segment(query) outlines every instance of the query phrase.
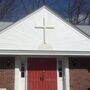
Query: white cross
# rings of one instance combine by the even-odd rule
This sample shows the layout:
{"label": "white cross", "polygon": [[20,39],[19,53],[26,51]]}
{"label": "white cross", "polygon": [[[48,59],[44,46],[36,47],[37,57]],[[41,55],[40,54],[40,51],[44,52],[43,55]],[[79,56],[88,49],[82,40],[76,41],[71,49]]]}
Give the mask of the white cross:
{"label": "white cross", "polygon": [[43,43],[46,44],[46,29],[54,29],[54,27],[47,27],[46,24],[45,18],[43,16],[43,26],[35,27],[37,29],[42,29],[43,31]]}

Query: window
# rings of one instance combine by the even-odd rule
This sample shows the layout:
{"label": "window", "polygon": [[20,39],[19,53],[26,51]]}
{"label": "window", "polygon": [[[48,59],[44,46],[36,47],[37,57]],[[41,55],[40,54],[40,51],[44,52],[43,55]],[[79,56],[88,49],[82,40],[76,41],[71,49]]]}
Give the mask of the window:
{"label": "window", "polygon": [[59,77],[62,77],[62,61],[58,61],[58,65]]}
{"label": "window", "polygon": [[21,78],[24,78],[25,76],[25,65],[23,64],[21,64]]}

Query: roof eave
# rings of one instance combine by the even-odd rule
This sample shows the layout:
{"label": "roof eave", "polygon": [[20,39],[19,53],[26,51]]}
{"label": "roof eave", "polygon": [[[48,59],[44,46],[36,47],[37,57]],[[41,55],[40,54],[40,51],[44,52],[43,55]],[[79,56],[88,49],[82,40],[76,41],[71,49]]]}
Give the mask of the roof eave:
{"label": "roof eave", "polygon": [[30,55],[41,56],[45,55],[43,56],[90,56],[90,51],[57,51],[43,50],[0,50],[0,55]]}

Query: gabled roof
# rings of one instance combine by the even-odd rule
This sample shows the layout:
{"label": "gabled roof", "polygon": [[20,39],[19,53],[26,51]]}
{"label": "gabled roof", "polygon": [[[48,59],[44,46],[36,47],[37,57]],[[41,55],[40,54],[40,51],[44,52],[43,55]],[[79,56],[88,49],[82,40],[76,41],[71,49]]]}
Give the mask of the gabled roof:
{"label": "gabled roof", "polygon": [[[47,50],[54,51],[65,51],[76,52],[80,51],[85,52],[89,52],[90,50],[90,41],[87,37],[80,33],[82,31],[80,31],[75,27],[70,24],[64,20],[59,16],[51,10],[45,6],[44,6],[28,16],[21,20],[16,23],[3,31],[0,34],[0,49],[1,51],[4,50],[22,50],[28,51],[33,50],[44,50],[49,51]],[[45,45],[43,45],[43,38],[42,30],[37,30],[36,31],[35,26],[39,26],[43,25],[42,22],[44,16],[46,19],[46,23],[48,26],[52,26],[56,28],[53,30],[46,30],[46,40],[47,44]],[[41,45],[45,47],[50,46],[53,48],[44,48],[42,47],[41,49],[39,48]]]}
{"label": "gabled roof", "polygon": [[13,24],[12,22],[0,22],[0,33],[2,31]]}
{"label": "gabled roof", "polygon": [[77,27],[90,38],[90,25],[79,25],[75,26]]}
{"label": "gabled roof", "polygon": [[[37,12],[41,9],[45,8],[46,9],[52,13],[59,18],[68,24],[72,27],[74,28],[88,38],[90,38],[90,32],[89,28],[90,28],[89,26],[87,26],[83,25],[85,26],[79,25],[76,26],[64,19],[61,15],[57,13],[46,5],[45,5],[41,7],[35,11],[28,15],[22,19],[14,23],[12,22],[0,22],[0,32],[4,30],[9,30],[7,29],[13,27],[13,26],[27,18]],[[87,29],[87,30],[86,31],[86,29]]]}

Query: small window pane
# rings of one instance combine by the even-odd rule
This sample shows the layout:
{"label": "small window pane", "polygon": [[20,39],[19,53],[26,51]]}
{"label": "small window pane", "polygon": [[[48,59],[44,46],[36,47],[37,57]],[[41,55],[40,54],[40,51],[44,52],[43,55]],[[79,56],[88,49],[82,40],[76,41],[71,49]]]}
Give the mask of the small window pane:
{"label": "small window pane", "polygon": [[58,65],[59,77],[62,77],[62,61],[60,61],[59,60]]}
{"label": "small window pane", "polygon": [[59,72],[59,77],[62,77],[62,72]]}
{"label": "small window pane", "polygon": [[25,76],[25,65],[23,64],[21,64],[21,78],[24,78]]}
{"label": "small window pane", "polygon": [[24,78],[24,74],[25,76],[24,72],[21,72],[21,77]]}
{"label": "small window pane", "polygon": [[62,68],[63,67],[59,68],[59,72],[62,72]]}

